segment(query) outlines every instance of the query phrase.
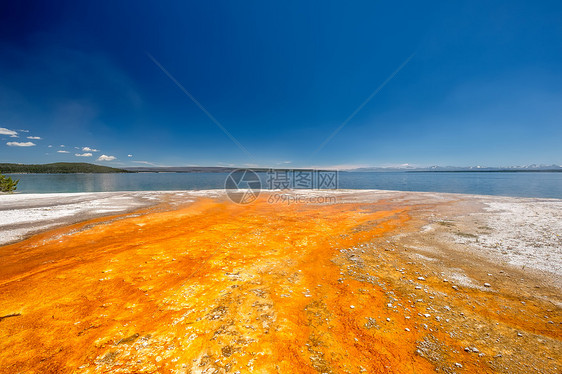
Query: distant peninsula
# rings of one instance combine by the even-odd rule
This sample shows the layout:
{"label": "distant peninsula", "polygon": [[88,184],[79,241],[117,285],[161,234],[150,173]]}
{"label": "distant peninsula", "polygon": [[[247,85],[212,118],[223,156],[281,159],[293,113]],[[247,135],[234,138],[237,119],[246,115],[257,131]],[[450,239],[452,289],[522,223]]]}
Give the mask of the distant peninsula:
{"label": "distant peninsula", "polygon": [[58,162],[60,163],[40,164],[26,164],[4,163],[0,163],[0,174],[21,173],[53,173],[51,174],[59,173],[130,173],[134,171],[131,171],[105,166],[86,163],[74,163]]}

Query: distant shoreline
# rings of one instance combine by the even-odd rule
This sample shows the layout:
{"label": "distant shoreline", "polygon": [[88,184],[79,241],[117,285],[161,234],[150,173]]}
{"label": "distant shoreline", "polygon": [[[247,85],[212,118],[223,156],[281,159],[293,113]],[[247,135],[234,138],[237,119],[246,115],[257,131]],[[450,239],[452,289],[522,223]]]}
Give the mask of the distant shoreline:
{"label": "distant shoreline", "polygon": [[503,173],[514,172],[525,172],[529,173],[538,172],[562,172],[562,169],[529,170],[521,169],[509,170],[511,169],[500,169],[496,170],[408,170],[404,172],[411,173],[417,173],[421,172],[438,173],[482,173],[499,172]]}
{"label": "distant shoreline", "polygon": [[[176,171],[162,170],[139,171],[124,169],[121,171],[110,171],[106,172],[102,171],[95,172],[77,171],[51,172],[52,171],[36,172],[20,172],[4,171],[0,170],[0,174],[11,175],[27,175],[50,174],[56,175],[59,174],[168,174],[213,173],[229,173],[235,170],[241,170],[239,169],[213,170],[203,170],[199,168],[193,170],[181,170]],[[385,171],[381,170],[371,171],[347,170],[329,170],[341,173],[361,173],[365,174],[376,173],[460,173],[561,173],[562,169],[534,170],[517,170],[500,169],[496,170],[389,170]],[[247,170],[251,170],[257,173],[265,173],[271,171],[308,171],[311,169],[263,169],[247,168]]]}
{"label": "distant shoreline", "polygon": [[456,167],[452,166],[442,167],[438,166],[414,168],[404,168],[382,167],[347,169],[342,170],[321,168],[267,168],[263,167],[247,168],[240,167],[204,166],[147,167],[127,167],[115,168],[110,166],[87,163],[76,163],[61,162],[46,164],[32,164],[0,163],[0,174],[88,174],[111,173],[228,173],[238,170],[251,170],[258,173],[264,173],[272,171],[327,171],[343,173],[455,173],[484,173],[499,172],[503,173],[516,172],[523,172],[527,173],[534,172],[562,172],[562,166],[554,165],[534,165],[518,167]]}
{"label": "distant shoreline", "polygon": [[103,173],[132,173],[124,169],[120,169],[107,166],[87,163],[71,163],[59,162],[61,163],[39,164],[24,164],[4,163],[0,163],[0,174],[69,174],[86,173],[90,174]]}

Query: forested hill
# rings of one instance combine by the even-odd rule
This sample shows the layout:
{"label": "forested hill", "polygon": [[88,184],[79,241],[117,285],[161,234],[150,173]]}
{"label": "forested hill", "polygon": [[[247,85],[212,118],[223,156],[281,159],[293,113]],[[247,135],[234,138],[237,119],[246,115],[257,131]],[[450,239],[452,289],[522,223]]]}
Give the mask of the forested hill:
{"label": "forested hill", "polygon": [[131,171],[87,163],[71,163],[59,162],[61,163],[39,164],[27,164],[0,163],[0,174],[17,173],[128,173]]}

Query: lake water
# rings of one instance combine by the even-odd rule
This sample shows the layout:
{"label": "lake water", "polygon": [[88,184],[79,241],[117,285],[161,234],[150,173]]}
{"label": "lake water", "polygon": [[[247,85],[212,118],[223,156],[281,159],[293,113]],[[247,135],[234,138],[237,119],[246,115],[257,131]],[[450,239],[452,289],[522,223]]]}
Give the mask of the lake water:
{"label": "lake water", "polygon": [[[562,198],[562,173],[558,172],[419,172],[412,173],[402,172],[372,172],[368,173],[350,172],[339,172],[338,177],[338,186],[342,189],[374,189],[439,192],[528,197]],[[228,173],[132,173],[128,174],[20,174],[11,176],[20,180],[17,192],[24,193],[127,191],[186,190],[223,189]],[[266,173],[259,173],[266,187]]]}

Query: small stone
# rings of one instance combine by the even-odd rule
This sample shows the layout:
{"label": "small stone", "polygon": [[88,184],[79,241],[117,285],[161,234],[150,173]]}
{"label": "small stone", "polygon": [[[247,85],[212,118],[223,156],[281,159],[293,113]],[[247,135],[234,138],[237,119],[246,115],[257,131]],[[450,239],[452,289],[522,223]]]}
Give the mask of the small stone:
{"label": "small stone", "polygon": [[410,329],[409,328],[405,328],[405,331],[410,332]]}
{"label": "small stone", "polygon": [[421,281],[425,281],[425,278],[423,277],[418,277],[417,279]]}
{"label": "small stone", "polygon": [[443,279],[443,282],[448,282],[448,279]]}
{"label": "small stone", "polygon": [[472,348],[472,352],[477,353],[479,353],[479,350],[477,348],[473,347]]}
{"label": "small stone", "polygon": [[471,349],[469,347],[465,347],[464,350],[466,352],[471,352]]}
{"label": "small stone", "polygon": [[458,363],[455,363],[455,366],[459,368],[462,368],[463,367],[462,364]]}
{"label": "small stone", "polygon": [[488,283],[484,283],[484,286],[489,288],[490,286],[491,288],[491,284]]}
{"label": "small stone", "polygon": [[392,304],[390,303],[388,303],[387,306],[388,308],[392,308]]}
{"label": "small stone", "polygon": [[389,322],[390,322],[390,318],[386,318],[386,321]]}
{"label": "small stone", "polygon": [[523,336],[519,331],[517,334],[518,337],[522,337]]}
{"label": "small stone", "polygon": [[455,290],[458,290],[459,289],[458,286],[455,285],[451,287]]}
{"label": "small stone", "polygon": [[421,289],[423,288],[420,286],[417,286],[414,288],[418,290]]}
{"label": "small stone", "polygon": [[427,314],[423,314],[424,317],[428,318],[432,315],[425,313]]}
{"label": "small stone", "polygon": [[350,308],[353,309],[356,307],[354,305],[350,305]]}

